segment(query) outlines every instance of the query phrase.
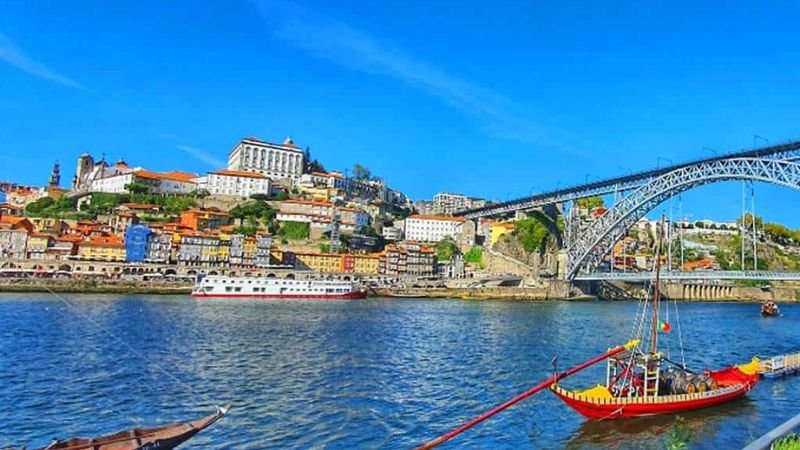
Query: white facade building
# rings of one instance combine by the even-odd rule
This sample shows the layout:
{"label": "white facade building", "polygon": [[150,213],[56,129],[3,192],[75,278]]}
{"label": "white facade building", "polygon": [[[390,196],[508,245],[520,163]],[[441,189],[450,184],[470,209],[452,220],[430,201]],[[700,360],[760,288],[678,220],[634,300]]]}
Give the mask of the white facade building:
{"label": "white facade building", "polygon": [[412,215],[405,219],[405,240],[425,242],[438,242],[447,237],[458,240],[464,226],[466,219],[458,217],[423,215]]}
{"label": "white facade building", "polygon": [[[312,227],[322,228],[329,227],[332,221],[333,213],[333,204],[329,202],[294,200],[288,200],[281,203],[279,211],[277,215],[277,220],[283,222],[301,222],[310,223]],[[344,232],[353,233],[359,232],[370,224],[370,216],[362,210],[348,207],[337,207],[336,211],[339,216],[340,230]]]}
{"label": "white facade building", "polygon": [[291,138],[287,138],[282,145],[265,142],[255,138],[245,138],[238,143],[230,153],[228,157],[228,169],[238,171],[257,172],[273,180],[285,180],[298,181],[303,172],[304,160],[303,152],[293,142]]}
{"label": "white facade building", "polygon": [[475,208],[479,208],[486,205],[486,201],[483,199],[467,197],[461,194],[447,193],[437,193],[433,199],[433,209],[439,214],[453,214],[457,212]]}
{"label": "white facade building", "polygon": [[193,180],[197,178],[196,174],[177,172],[159,173],[141,169],[136,169],[129,172],[96,179],[91,182],[91,192],[118,193],[124,193],[128,192],[126,186],[133,183],[146,185],[149,189],[149,193],[158,194],[188,194],[195,190],[197,186]]}
{"label": "white facade building", "polygon": [[201,177],[195,180],[199,188],[208,190],[210,194],[231,196],[248,197],[254,194],[263,194],[268,195],[270,192],[270,179],[260,173],[229,170],[224,169],[213,172],[209,172],[206,177]]}

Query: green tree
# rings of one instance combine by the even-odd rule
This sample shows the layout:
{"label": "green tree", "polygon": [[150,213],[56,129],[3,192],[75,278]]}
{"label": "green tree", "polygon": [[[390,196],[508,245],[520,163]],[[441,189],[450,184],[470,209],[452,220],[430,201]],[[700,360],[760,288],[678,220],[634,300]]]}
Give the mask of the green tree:
{"label": "green tree", "polygon": [[764,233],[772,240],[778,243],[785,245],[790,243],[793,239],[793,232],[785,226],[781,224],[773,223],[765,223],[763,227]]}
{"label": "green tree", "polygon": [[457,254],[459,250],[452,238],[448,236],[437,243],[436,246],[437,256],[439,261],[447,261],[452,259],[453,255]]}
{"label": "green tree", "polygon": [[289,194],[283,191],[280,191],[273,196],[273,200],[278,201],[284,201],[288,199],[289,199]]}
{"label": "green tree", "polygon": [[266,201],[270,199],[269,195],[261,193],[257,193],[255,194],[251,194],[249,198],[253,200],[262,201]]}
{"label": "green tree", "polygon": [[[741,216],[737,219],[737,223],[741,226],[744,222],[745,227],[749,229],[752,227],[753,216],[751,213],[747,213],[743,216]],[[755,223],[757,228],[761,228],[763,224],[763,219],[759,216],[755,216]]]}
{"label": "green tree", "polygon": [[482,261],[482,255],[483,253],[481,247],[473,246],[464,256],[465,262],[475,264],[480,264]]}
{"label": "green tree", "polygon": [[355,164],[353,167],[353,178],[357,180],[369,180],[371,176],[370,170],[360,164]]}
{"label": "green tree", "polygon": [[526,252],[530,253],[536,251],[543,251],[547,242],[547,238],[550,234],[546,225],[541,222],[534,217],[530,217],[517,221],[513,235],[517,237]]}
{"label": "green tree", "polygon": [[146,194],[150,192],[150,187],[144,184],[140,183],[129,183],[124,186],[125,190],[126,190],[131,194]]}
{"label": "green tree", "polygon": [[593,197],[588,197],[577,199],[577,203],[580,208],[591,209],[597,207],[604,206],[604,201],[602,197],[598,196],[591,196]]}

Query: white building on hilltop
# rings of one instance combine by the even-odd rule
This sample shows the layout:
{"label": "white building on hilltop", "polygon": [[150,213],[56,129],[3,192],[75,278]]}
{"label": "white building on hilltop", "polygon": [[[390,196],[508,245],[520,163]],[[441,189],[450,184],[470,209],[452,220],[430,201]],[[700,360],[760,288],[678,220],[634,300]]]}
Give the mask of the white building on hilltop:
{"label": "white building on hilltop", "polygon": [[429,242],[438,242],[447,237],[458,240],[466,221],[463,217],[436,216],[430,215],[412,215],[405,219],[405,239],[410,241]]}
{"label": "white building on hilltop", "polygon": [[248,197],[254,194],[263,194],[268,195],[270,192],[270,179],[260,173],[254,172],[248,172],[222,169],[214,172],[209,172],[205,177],[201,177],[195,180],[197,184],[198,189],[206,189],[211,195],[220,195],[244,197]]}
{"label": "white building on hilltop", "polygon": [[242,139],[228,155],[228,169],[236,171],[257,172],[273,180],[289,180],[293,183],[299,179],[303,172],[304,160],[303,152],[287,137],[283,144],[276,144],[263,141],[253,137]]}

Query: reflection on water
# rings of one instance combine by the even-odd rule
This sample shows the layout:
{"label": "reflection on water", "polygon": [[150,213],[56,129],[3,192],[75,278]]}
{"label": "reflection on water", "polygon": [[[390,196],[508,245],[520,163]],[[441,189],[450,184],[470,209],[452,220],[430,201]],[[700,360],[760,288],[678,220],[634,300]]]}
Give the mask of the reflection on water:
{"label": "reflection on water", "polygon": [[[634,448],[639,449],[644,447],[663,448],[659,444],[664,438],[676,425],[676,415],[667,415],[630,419],[626,420],[584,421],[565,445],[567,449],[598,448]],[[712,440],[719,431],[726,418],[738,416],[747,416],[753,414],[755,410],[751,399],[743,398],[732,403],[721,405],[715,408],[685,412],[679,415],[682,420],[681,425],[688,431],[691,443],[699,444],[705,441]]]}
{"label": "reflection on water", "polygon": [[[136,426],[154,425],[205,414],[211,406],[157,369],[165,368],[206,397],[236,404],[228,417],[193,440],[191,448],[224,449],[305,448],[409,448],[442,433],[529,388],[552,373],[551,358],[557,354],[561,370],[627,341],[636,304],[621,302],[471,302],[440,300],[290,301],[196,301],[186,297],[108,296],[70,296],[79,310],[141,352],[151,361],[143,361],[54,299],[41,295],[0,295],[0,399],[15,410],[0,419],[0,445],[44,446],[54,437],[91,436]],[[448,448],[645,448],[660,442],[673,424],[674,416],[621,421],[588,422],[546,391],[457,437]],[[753,354],[770,355],[799,350],[800,308],[788,304],[781,319],[761,320],[758,305],[691,304],[682,305],[683,332],[689,366],[699,370],[748,361]],[[744,399],[722,407],[684,414],[686,425],[693,432],[692,449],[737,448],[797,412],[793,394],[800,386],[800,376],[761,383]],[[602,364],[568,378],[564,385],[581,388],[593,385],[604,377]]]}

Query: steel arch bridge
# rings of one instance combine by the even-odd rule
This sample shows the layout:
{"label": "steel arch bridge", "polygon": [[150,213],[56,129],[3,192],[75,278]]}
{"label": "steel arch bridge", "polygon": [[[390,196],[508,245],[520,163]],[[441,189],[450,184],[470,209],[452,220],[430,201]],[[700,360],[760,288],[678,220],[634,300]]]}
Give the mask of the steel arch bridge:
{"label": "steel arch bridge", "polygon": [[575,236],[567,248],[566,279],[573,280],[580,274],[591,273],[611,250],[616,242],[642,217],[657,206],[670,198],[690,189],[707,184],[724,181],[739,180],[751,180],[780,185],[800,190],[800,165],[788,159],[759,158],[755,157],[733,157],[735,158],[708,160],[677,168],[653,178],[620,200],[595,221],[583,232]]}

